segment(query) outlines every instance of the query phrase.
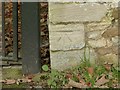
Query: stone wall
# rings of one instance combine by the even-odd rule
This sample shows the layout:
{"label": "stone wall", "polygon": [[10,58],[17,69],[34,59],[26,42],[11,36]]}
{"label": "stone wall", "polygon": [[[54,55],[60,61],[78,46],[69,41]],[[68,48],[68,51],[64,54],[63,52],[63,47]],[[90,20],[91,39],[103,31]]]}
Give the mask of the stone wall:
{"label": "stone wall", "polygon": [[[112,2],[63,2],[65,3],[57,2],[50,2],[49,5],[49,33],[50,45],[50,49],[51,67],[54,69],[63,70],[79,64],[81,61],[81,57],[82,59],[84,55],[86,55],[88,59],[89,57],[92,64],[99,63],[104,63],[106,62],[115,64],[113,65],[118,65],[118,37],[118,3]],[[83,52],[87,51],[86,52],[86,53]],[[90,56],[89,54],[90,51]]]}

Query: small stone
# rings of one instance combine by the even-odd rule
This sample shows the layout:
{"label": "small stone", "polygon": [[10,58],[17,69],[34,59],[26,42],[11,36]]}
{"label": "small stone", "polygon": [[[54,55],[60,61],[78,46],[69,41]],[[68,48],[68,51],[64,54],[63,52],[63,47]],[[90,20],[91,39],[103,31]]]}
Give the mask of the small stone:
{"label": "small stone", "polygon": [[112,53],[112,49],[111,48],[107,48],[103,47],[102,48],[98,48],[97,51],[99,55],[103,55],[107,54]]}
{"label": "small stone", "polygon": [[106,39],[106,45],[107,47],[111,47],[113,45],[112,41],[111,41],[108,39]]}
{"label": "small stone", "polygon": [[106,45],[106,39],[102,38],[98,40],[89,40],[88,43],[91,47],[96,48],[101,47],[105,47]]}
{"label": "small stone", "polygon": [[120,45],[119,42],[119,38],[120,37],[116,36],[112,38],[112,41],[114,45]]}
{"label": "small stone", "polygon": [[114,8],[112,14],[112,16],[116,19],[118,19],[118,14],[119,16],[118,9],[116,8]]}
{"label": "small stone", "polygon": [[87,25],[87,31],[106,31],[104,30],[110,26],[110,23],[91,23]]}
{"label": "small stone", "polygon": [[106,62],[114,64],[116,67],[118,64],[118,55],[110,53],[111,54],[107,54],[105,55],[100,57],[100,61],[102,62]]}
{"label": "small stone", "polygon": [[114,27],[108,29],[104,32],[102,36],[105,38],[108,38],[118,36],[118,26],[114,26]]}
{"label": "small stone", "polygon": [[91,32],[88,32],[87,35],[89,39],[94,39],[94,40],[98,39],[102,37],[102,32],[104,31],[95,31]]}

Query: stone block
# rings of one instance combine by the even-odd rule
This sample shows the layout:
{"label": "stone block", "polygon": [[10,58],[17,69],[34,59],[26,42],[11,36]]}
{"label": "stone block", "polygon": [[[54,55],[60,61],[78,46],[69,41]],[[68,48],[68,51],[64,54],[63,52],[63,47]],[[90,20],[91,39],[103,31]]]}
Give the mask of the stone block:
{"label": "stone block", "polygon": [[87,26],[87,31],[105,31],[107,27],[108,28],[111,24],[112,23],[89,23]]}
{"label": "stone block", "polygon": [[91,47],[95,48],[104,47],[106,46],[106,39],[102,38],[98,40],[89,40],[88,43]]}
{"label": "stone block", "polygon": [[120,37],[116,36],[111,38],[113,39],[112,40],[113,44],[118,46],[119,44],[120,46],[119,38],[120,40]]}
{"label": "stone block", "polygon": [[[74,51],[66,51],[52,52],[51,50],[50,54],[51,62],[51,67],[52,69],[56,69],[60,71],[73,67],[80,64],[81,60],[82,57],[83,59],[84,54],[84,50],[76,50]],[[89,55],[91,56],[90,59],[91,64],[95,63],[93,64],[95,64],[96,57],[97,57],[95,52],[92,50],[90,50],[91,54]],[[86,56],[86,57],[90,57],[88,55],[88,50]]]}
{"label": "stone block", "polygon": [[89,39],[93,39],[96,40],[101,38],[102,37],[102,33],[105,31],[90,31],[92,32],[88,32],[87,35]]}
{"label": "stone block", "polygon": [[49,24],[49,31],[58,32],[59,31],[60,32],[64,32],[77,31],[81,31],[82,30],[83,32],[84,28],[84,25],[83,24],[79,24],[75,23],[77,24],[66,24],[68,25],[60,24],[57,25]]}
{"label": "stone block", "polygon": [[50,41],[50,49],[53,50],[68,50],[79,49],[83,48],[85,44],[84,37],[84,32],[78,31],[76,32],[49,32],[49,35],[50,39],[49,37]]}
{"label": "stone block", "polygon": [[[50,43],[50,50],[54,51],[57,50],[69,50],[80,49],[84,47],[85,45],[85,36],[84,27],[81,28],[81,25],[75,28],[76,24],[75,26],[73,25],[72,24],[73,28],[71,27],[70,29],[70,25],[64,25],[59,26],[58,24],[58,26],[54,25],[56,26],[52,28],[48,28],[50,29],[49,36],[50,41],[49,39]],[[60,31],[58,32],[52,32],[54,31]],[[60,27],[62,26],[62,28]]]}
{"label": "stone block", "polygon": [[57,3],[51,3],[53,2],[49,3],[49,18],[50,22],[54,23],[69,22],[84,22],[99,21],[106,15],[107,11],[107,6],[103,4],[95,3],[78,4],[74,3],[65,4]]}
{"label": "stone block", "polygon": [[114,37],[119,35],[118,26],[114,26],[114,27],[109,28],[104,32],[102,36],[105,38],[109,38]]}
{"label": "stone block", "polygon": [[112,53],[112,48],[108,47],[110,48],[101,47],[103,48],[99,48],[98,47],[97,52],[99,55],[103,55]]}
{"label": "stone block", "polygon": [[118,55],[110,53],[111,54],[104,55],[100,57],[100,61],[102,62],[106,62],[114,64],[114,66],[117,66],[118,64]]}

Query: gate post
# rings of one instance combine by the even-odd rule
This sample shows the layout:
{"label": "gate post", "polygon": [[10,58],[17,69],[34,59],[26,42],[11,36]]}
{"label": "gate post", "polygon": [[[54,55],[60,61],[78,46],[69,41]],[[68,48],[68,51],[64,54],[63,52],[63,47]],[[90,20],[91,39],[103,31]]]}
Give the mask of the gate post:
{"label": "gate post", "polygon": [[22,2],[21,11],[21,16],[22,20],[21,18],[22,26],[22,63],[23,73],[26,74],[30,74],[37,73],[41,71],[40,56],[40,22],[39,3],[37,2]]}

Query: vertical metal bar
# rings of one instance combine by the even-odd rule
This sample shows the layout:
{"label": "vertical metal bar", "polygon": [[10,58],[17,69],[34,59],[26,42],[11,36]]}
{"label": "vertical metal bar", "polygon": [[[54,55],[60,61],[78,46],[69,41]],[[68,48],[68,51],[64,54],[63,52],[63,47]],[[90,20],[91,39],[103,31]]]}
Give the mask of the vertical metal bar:
{"label": "vertical metal bar", "polygon": [[2,2],[2,55],[4,58],[6,54],[5,51],[5,2]]}
{"label": "vertical metal bar", "polygon": [[17,2],[13,2],[13,59],[17,60],[18,58],[18,6],[17,8],[18,4]]}
{"label": "vertical metal bar", "polygon": [[21,17],[22,21],[21,19],[22,25],[22,57],[23,73],[25,74],[36,73],[40,72],[41,68],[40,59],[40,24],[39,9],[40,11],[39,7],[39,3],[37,2],[22,2]]}

